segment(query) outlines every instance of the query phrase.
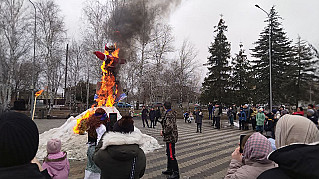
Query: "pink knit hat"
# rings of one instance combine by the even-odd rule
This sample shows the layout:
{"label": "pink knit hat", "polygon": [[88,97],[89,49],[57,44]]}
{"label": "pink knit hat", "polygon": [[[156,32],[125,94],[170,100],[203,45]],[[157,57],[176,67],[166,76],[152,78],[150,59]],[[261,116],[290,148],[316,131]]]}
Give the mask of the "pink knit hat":
{"label": "pink knit hat", "polygon": [[61,141],[58,139],[52,139],[48,141],[47,144],[47,153],[49,154],[53,154],[57,153],[61,151]]}

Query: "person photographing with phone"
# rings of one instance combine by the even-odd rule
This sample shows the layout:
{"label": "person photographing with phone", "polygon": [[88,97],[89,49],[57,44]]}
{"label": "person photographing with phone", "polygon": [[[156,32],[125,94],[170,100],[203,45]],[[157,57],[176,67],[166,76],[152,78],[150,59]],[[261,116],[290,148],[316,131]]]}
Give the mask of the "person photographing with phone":
{"label": "person photographing with phone", "polygon": [[249,135],[240,137],[240,146],[237,147],[230,157],[232,157],[225,179],[237,178],[240,179],[254,179],[258,177],[261,173],[267,170],[275,167],[274,163],[267,159],[268,154],[272,151],[271,144],[266,137],[257,132]]}

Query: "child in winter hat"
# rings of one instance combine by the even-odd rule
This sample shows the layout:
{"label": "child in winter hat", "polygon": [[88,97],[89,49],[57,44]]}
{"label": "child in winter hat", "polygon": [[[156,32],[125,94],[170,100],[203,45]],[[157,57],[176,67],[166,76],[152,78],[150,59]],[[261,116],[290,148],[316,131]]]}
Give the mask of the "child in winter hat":
{"label": "child in winter hat", "polygon": [[70,170],[69,162],[67,158],[67,153],[61,151],[61,141],[58,139],[52,139],[47,142],[47,153],[48,153],[47,157],[44,158],[44,161],[42,166],[43,168],[48,170],[48,172],[52,178],[53,179],[67,179],[69,174],[69,168]]}

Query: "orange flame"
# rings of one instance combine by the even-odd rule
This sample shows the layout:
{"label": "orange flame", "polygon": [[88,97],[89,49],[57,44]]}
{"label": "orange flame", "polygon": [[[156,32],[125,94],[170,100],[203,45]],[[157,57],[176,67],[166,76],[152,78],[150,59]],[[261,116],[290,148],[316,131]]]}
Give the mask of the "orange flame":
{"label": "orange flame", "polygon": [[43,89],[39,91],[38,90],[35,94],[35,97],[37,97],[41,95],[44,90]]}
{"label": "orange flame", "polygon": [[90,116],[94,114],[94,110],[88,110],[83,116],[77,119],[77,123],[75,127],[73,128],[73,132],[76,134],[85,134],[83,133],[87,130],[86,121]]}
{"label": "orange flame", "polygon": [[104,60],[103,64],[101,65],[101,69],[103,73],[100,84],[101,82],[100,88],[97,92],[98,97],[96,100],[97,104],[91,106],[92,110],[88,110],[81,118],[77,119],[77,123],[76,125],[73,129],[74,133],[79,134],[83,134],[86,129],[86,121],[90,116],[94,114],[94,107],[102,107],[100,106],[112,107],[115,102],[116,97],[118,90],[117,91],[117,86],[115,81],[115,77],[112,72],[108,71],[109,68],[113,68],[115,64],[114,62],[118,63],[119,59],[118,54],[119,54],[119,48],[114,51],[110,55],[108,51],[105,50],[104,54],[111,60],[107,65]]}

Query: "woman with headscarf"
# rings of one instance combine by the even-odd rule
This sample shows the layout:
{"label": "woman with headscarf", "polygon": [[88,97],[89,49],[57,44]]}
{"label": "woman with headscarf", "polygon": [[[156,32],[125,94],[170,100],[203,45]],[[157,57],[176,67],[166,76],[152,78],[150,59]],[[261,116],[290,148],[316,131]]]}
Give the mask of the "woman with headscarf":
{"label": "woman with headscarf", "polygon": [[277,123],[275,134],[276,134],[276,138],[275,142],[277,149],[268,156],[268,159],[273,161],[280,166],[266,171],[261,174],[257,179],[269,179],[267,178],[276,179],[284,179],[305,178],[310,179],[315,178],[319,178],[319,142],[319,132],[314,123],[308,119],[302,116],[294,115],[285,115],[281,117]]}
{"label": "woman with headscarf", "polygon": [[262,135],[258,132],[256,132],[251,135],[245,136],[243,140],[244,141],[242,145],[243,150],[243,154],[241,154],[239,149],[240,147],[236,148],[232,155],[232,159],[227,172],[225,179],[254,179],[258,176],[263,172],[274,167],[274,163],[267,159],[268,154],[272,151],[271,144],[267,138]]}

